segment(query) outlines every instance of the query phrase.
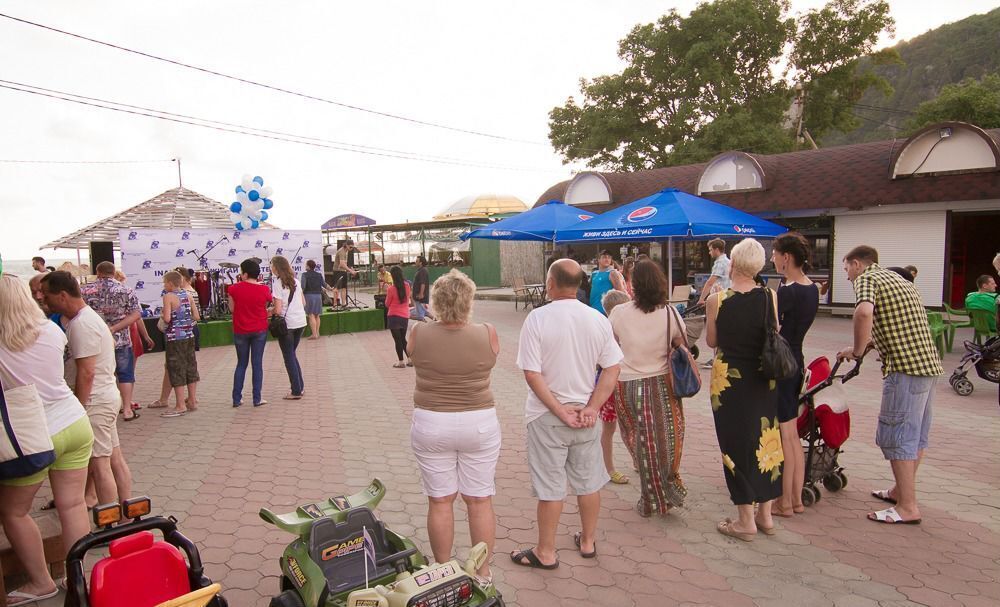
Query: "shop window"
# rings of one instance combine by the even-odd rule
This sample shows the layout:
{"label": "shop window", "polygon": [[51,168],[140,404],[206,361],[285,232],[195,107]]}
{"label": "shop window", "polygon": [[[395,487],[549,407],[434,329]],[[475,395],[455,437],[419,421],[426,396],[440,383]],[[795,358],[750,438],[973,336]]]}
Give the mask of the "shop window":
{"label": "shop window", "polygon": [[604,204],[611,201],[611,188],[603,176],[597,173],[585,172],[576,175],[567,188],[564,202],[569,205],[576,206],[584,206],[590,204]]}

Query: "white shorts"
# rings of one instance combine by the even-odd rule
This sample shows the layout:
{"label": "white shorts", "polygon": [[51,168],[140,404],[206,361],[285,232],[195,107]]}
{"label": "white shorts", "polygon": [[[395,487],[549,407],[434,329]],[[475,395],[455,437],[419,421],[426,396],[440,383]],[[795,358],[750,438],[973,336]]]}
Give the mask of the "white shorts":
{"label": "white shorts", "polygon": [[495,472],[501,446],[501,432],[495,408],[462,412],[438,412],[415,408],[413,412],[411,431],[411,444],[420,469],[424,494],[430,497],[442,497],[452,495],[457,492],[470,497],[487,497],[495,494]]}

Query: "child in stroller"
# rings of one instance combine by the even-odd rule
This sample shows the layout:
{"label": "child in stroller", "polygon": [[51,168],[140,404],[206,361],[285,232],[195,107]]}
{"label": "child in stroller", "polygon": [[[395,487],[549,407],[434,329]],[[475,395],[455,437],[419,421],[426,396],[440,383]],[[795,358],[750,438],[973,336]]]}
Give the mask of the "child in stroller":
{"label": "child in stroller", "polygon": [[858,359],[853,368],[843,375],[837,375],[842,361],[837,362],[831,370],[829,358],[819,357],[807,365],[804,393],[800,397],[800,412],[797,422],[800,437],[805,443],[805,480],[802,492],[802,505],[810,506],[822,499],[816,484],[821,481],[828,491],[837,492],[848,484],[847,478],[838,462],[839,454],[850,433],[850,414],[845,391],[841,385],[859,374],[862,359]]}
{"label": "child in stroller", "polygon": [[972,381],[968,379],[967,374],[974,367],[978,376],[993,383],[1000,383],[1000,337],[993,337],[980,346],[970,341],[964,341],[966,353],[961,360],[959,365],[950,376],[949,382],[954,390],[961,396],[968,396],[973,392],[974,388]]}

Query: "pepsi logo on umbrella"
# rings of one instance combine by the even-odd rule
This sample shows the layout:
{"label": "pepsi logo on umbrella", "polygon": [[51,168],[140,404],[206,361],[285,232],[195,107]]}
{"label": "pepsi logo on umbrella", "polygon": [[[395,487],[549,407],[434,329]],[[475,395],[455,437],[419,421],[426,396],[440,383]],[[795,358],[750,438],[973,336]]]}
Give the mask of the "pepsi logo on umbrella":
{"label": "pepsi logo on umbrella", "polygon": [[636,223],[648,220],[657,214],[658,210],[656,207],[650,206],[643,206],[629,213],[626,218],[630,223]]}
{"label": "pepsi logo on umbrella", "polygon": [[591,219],[594,216],[590,215],[587,215],[581,214],[577,217],[582,221],[583,221]]}

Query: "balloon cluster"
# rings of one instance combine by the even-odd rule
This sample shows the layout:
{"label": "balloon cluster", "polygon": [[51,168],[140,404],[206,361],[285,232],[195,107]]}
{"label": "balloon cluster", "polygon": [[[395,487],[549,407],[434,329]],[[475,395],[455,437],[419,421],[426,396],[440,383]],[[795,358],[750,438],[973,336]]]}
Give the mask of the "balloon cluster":
{"label": "balloon cluster", "polygon": [[267,210],[273,208],[273,203],[269,197],[272,191],[271,186],[264,186],[264,180],[259,176],[244,175],[241,183],[235,190],[238,199],[230,205],[231,218],[237,230],[257,229],[262,221],[266,221],[268,217]]}

